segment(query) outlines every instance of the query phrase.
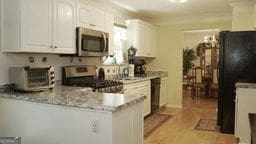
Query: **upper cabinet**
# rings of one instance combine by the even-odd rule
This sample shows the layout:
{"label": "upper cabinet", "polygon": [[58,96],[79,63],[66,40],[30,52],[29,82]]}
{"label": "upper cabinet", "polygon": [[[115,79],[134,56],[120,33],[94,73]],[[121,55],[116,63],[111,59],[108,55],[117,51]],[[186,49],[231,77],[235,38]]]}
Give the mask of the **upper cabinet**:
{"label": "upper cabinet", "polygon": [[94,6],[87,1],[85,0],[77,0],[77,26],[96,30],[101,31],[103,31],[109,33],[109,55],[114,55],[113,48],[113,35],[114,19],[114,15],[103,10],[95,6]]}
{"label": "upper cabinet", "polygon": [[70,54],[76,54],[76,27],[82,27],[101,31],[109,32],[109,55],[113,55],[113,37],[114,15],[100,8],[90,1],[84,0],[1,0],[1,15],[3,20],[2,27],[3,52],[17,52],[40,53]]}
{"label": "upper cabinet", "polygon": [[[19,4],[21,4],[20,8],[21,10],[20,21],[18,21],[21,25],[21,35],[17,35],[21,41],[21,43],[20,47],[18,47],[17,51],[25,51],[48,52],[53,50],[52,48],[51,50],[53,39],[53,34],[52,36],[53,28],[53,5],[52,0],[24,0]],[[8,21],[4,21],[4,34],[6,34],[13,28],[10,26],[8,26]],[[5,8],[5,4],[6,5],[8,5],[8,1],[4,1],[4,11],[5,9],[4,14],[7,14],[6,10],[8,10],[7,6]],[[11,15],[14,16],[9,18],[11,19],[15,19],[19,20],[19,15]],[[15,35],[19,33],[16,31]],[[7,17],[9,15],[3,15]],[[7,52],[10,49],[6,49]],[[5,46],[4,48],[9,48]],[[15,41],[13,42],[17,42],[19,41]],[[8,46],[8,43],[4,43],[7,44]]]}
{"label": "upper cabinet", "polygon": [[156,57],[156,53],[157,35],[157,27],[154,26],[148,23],[144,22],[140,20],[127,20],[127,27],[128,25],[127,32],[127,39],[128,47],[134,46],[137,50],[136,56],[139,57],[148,57],[152,58]]}
{"label": "upper cabinet", "polygon": [[82,0],[78,0],[77,9],[77,23],[78,27],[82,27],[86,28],[93,29],[101,31],[104,31],[105,23],[105,12],[102,10],[96,7],[91,5],[86,1]]}
{"label": "upper cabinet", "polygon": [[53,41],[53,45],[57,47],[58,48],[54,48],[54,52],[57,53],[67,52],[68,53],[75,53],[76,51],[76,30],[75,32],[76,26],[76,1],[74,0],[55,0],[55,4],[56,8],[54,11],[54,17],[55,15],[54,22],[54,30],[53,34],[54,38]]}
{"label": "upper cabinet", "polygon": [[3,20],[3,52],[26,52],[45,53],[49,53],[72,54],[76,53],[75,44],[75,21],[76,15],[75,11],[76,7],[76,3],[75,0],[14,0],[4,0],[2,4],[3,8],[3,14],[2,12]]}

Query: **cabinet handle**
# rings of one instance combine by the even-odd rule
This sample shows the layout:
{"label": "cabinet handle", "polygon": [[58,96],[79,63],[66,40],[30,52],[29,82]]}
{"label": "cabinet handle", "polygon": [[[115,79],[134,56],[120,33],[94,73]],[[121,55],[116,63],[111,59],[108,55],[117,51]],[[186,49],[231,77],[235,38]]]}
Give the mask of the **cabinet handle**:
{"label": "cabinet handle", "polygon": [[59,47],[55,46],[53,47],[56,49]]}

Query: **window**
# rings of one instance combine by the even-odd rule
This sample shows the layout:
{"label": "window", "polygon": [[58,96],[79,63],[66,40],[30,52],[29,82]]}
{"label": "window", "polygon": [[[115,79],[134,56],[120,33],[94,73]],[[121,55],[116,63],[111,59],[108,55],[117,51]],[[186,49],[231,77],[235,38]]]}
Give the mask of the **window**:
{"label": "window", "polygon": [[113,43],[114,55],[113,57],[109,57],[109,56],[105,58],[104,63],[104,64],[108,65],[106,64],[120,64],[124,63],[124,62],[127,58],[126,54],[127,48],[126,49],[127,34],[127,30],[124,28],[116,26],[114,26]]}

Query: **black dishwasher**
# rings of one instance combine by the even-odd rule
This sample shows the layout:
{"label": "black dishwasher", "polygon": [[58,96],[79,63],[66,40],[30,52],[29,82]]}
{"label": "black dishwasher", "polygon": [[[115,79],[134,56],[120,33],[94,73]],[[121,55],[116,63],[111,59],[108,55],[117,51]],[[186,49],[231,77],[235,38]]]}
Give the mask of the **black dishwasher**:
{"label": "black dishwasher", "polygon": [[151,79],[151,114],[152,114],[158,110],[159,109],[160,93],[160,87],[161,79],[159,78],[154,78],[156,79]]}

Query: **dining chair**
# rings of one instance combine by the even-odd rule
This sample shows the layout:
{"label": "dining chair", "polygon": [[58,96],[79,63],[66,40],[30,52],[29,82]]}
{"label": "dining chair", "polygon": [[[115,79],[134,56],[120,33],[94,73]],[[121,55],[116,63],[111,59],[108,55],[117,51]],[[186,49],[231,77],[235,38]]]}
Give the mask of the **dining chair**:
{"label": "dining chair", "polygon": [[204,92],[204,95],[206,95],[206,84],[208,83],[203,82],[203,69],[200,67],[196,67],[195,69],[194,67],[193,73],[194,77],[192,85],[192,91],[193,97],[194,95],[199,96],[199,93],[202,88]]}
{"label": "dining chair", "polygon": [[187,75],[188,79],[188,84],[190,87],[193,82],[193,68],[189,70]]}
{"label": "dining chair", "polygon": [[[215,69],[213,69],[212,76],[212,82],[210,84],[209,96],[212,97],[217,97],[218,93],[218,81],[217,74],[218,76],[218,71],[215,67]],[[214,94],[214,96],[211,95]]]}

